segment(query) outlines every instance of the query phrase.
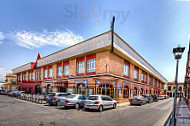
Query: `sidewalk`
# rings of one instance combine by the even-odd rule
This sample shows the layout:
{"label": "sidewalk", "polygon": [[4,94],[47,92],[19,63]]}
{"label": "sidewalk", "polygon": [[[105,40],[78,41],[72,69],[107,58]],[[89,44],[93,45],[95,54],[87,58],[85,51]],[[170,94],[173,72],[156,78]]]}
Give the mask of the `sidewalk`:
{"label": "sidewalk", "polygon": [[190,126],[190,110],[189,112],[188,106],[183,98],[182,97],[181,101],[179,100],[177,105],[176,112],[176,126]]}

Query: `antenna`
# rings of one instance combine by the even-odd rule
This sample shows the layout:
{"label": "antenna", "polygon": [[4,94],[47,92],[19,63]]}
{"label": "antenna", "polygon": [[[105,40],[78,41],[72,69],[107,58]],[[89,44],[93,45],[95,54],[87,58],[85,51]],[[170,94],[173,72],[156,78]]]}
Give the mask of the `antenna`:
{"label": "antenna", "polygon": [[115,17],[114,15],[112,20],[111,27],[111,53],[115,52],[114,51],[114,44],[113,46],[114,38],[114,34],[113,36],[114,32],[114,25],[115,21]]}

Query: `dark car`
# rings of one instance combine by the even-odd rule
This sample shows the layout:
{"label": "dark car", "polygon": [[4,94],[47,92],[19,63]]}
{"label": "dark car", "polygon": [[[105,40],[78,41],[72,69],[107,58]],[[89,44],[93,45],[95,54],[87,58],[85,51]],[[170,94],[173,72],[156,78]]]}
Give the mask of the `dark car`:
{"label": "dark car", "polygon": [[153,102],[153,98],[151,94],[147,94],[145,95],[141,95],[145,97],[147,103],[149,103]]}
{"label": "dark car", "polygon": [[152,97],[154,102],[157,102],[158,100],[158,96],[155,94],[153,94]]}
{"label": "dark car", "polygon": [[130,105],[141,105],[146,104],[146,98],[142,96],[136,96],[130,99]]}

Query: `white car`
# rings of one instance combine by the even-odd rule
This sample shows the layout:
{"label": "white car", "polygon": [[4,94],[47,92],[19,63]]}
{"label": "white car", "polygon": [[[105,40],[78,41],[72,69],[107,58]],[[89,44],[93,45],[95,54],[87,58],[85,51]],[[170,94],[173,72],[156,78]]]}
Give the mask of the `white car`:
{"label": "white car", "polygon": [[159,95],[158,98],[159,100],[163,100],[164,99],[164,95]]}
{"label": "white car", "polygon": [[90,95],[85,102],[84,108],[87,109],[95,109],[100,111],[100,112],[104,110],[104,109],[111,108],[116,109],[116,104],[117,104],[115,100],[114,101],[111,97],[104,95]]}

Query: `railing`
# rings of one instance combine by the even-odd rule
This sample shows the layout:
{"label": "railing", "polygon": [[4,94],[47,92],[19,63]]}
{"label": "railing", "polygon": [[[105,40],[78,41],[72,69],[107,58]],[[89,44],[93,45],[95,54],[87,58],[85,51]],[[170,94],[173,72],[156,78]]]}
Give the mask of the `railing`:
{"label": "railing", "polygon": [[25,100],[37,103],[41,104],[45,102],[45,95],[41,94],[30,94],[22,93],[21,92],[20,97],[17,97],[23,100]]}

